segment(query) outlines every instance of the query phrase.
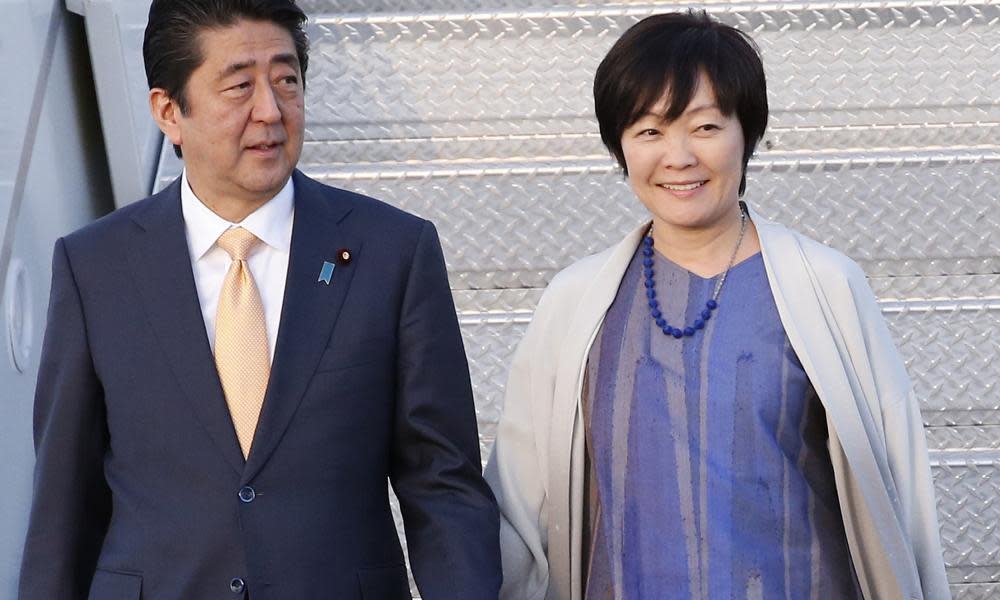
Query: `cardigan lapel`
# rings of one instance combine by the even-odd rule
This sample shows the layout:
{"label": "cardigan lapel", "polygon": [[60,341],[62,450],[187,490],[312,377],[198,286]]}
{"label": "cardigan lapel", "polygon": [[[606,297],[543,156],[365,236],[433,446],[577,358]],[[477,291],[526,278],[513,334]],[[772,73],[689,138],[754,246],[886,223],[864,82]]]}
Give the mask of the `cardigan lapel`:
{"label": "cardigan lapel", "polygon": [[[845,362],[850,357],[844,341],[834,334],[842,328],[838,321],[849,317],[835,315],[826,292],[832,281],[825,285],[813,271],[797,237],[785,228],[760,217],[751,210],[751,216],[758,230],[762,256],[772,294],[787,336],[835,428],[835,433],[843,445],[856,476],[870,480],[883,479],[869,440],[879,436],[873,430],[876,424],[865,422],[873,419],[863,398],[860,382],[853,381]],[[825,324],[821,327],[803,327],[802,324]]]}
{"label": "cardigan lapel", "polygon": [[580,546],[583,499],[583,429],[580,399],[587,357],[607,311],[613,302],[627,267],[644,233],[650,227],[647,223],[633,231],[623,240],[609,250],[591,283],[581,295],[566,336],[557,366],[552,415],[572,415],[572,419],[552,419],[550,434],[550,484],[548,492],[554,505],[560,507],[552,515],[566,515],[569,520],[550,519],[548,533],[550,560],[563,562],[552,567],[551,572],[570,574],[569,581],[556,581],[556,597],[576,599],[581,596],[581,573],[577,572],[579,557],[573,554]]}
{"label": "cardigan lapel", "polygon": [[185,399],[217,448],[238,474],[243,471],[243,459],[218,377],[214,359],[209,345],[194,279],[180,202],[180,181],[179,177],[133,216],[133,220],[139,227],[134,234],[128,260],[149,321]]}
{"label": "cardigan lapel", "polygon": [[[757,228],[768,281],[785,332],[827,414],[833,464],[849,537],[849,547],[862,585],[872,597],[904,598],[901,582],[919,580],[906,539],[893,509],[894,502],[886,488],[892,485],[891,475],[872,445],[885,436],[878,434],[873,420],[882,416],[870,414],[864,390],[850,365],[851,351],[841,331],[845,325],[858,320],[860,316],[836,310],[838,306],[848,302],[853,308],[853,298],[833,298],[835,282],[825,282],[813,269],[799,238],[785,228],[764,219],[751,210],[750,214]],[[895,576],[884,577],[886,563],[890,565]],[[860,541],[867,541],[866,548],[859,547]],[[873,536],[868,533],[873,528],[878,532]],[[881,546],[876,552],[872,544]]]}
{"label": "cardigan lapel", "polygon": [[[361,240],[342,223],[351,211],[350,205],[336,196],[337,192],[318,183],[295,171],[293,175],[295,191],[295,210],[288,269],[280,322],[268,388],[244,475],[245,482],[251,480],[274,451],[298,408],[322,354],[328,344],[335,323],[360,259]],[[326,261],[336,265],[328,282],[319,280]],[[350,263],[338,261],[337,253],[342,248],[351,252]]]}

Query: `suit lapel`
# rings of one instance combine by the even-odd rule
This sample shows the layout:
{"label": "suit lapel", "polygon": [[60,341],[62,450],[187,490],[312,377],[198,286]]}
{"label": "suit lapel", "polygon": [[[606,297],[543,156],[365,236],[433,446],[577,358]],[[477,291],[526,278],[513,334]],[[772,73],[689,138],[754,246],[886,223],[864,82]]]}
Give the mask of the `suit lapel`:
{"label": "suit lapel", "polygon": [[218,449],[238,474],[244,470],[244,463],[225,400],[206,333],[195,285],[180,202],[180,178],[160,193],[132,218],[140,227],[135,235],[128,259],[149,321],[186,400]]}
{"label": "suit lapel", "polygon": [[[358,262],[361,248],[360,240],[340,224],[351,210],[347,202],[340,202],[317,183],[296,171],[293,175],[295,190],[295,210],[288,269],[279,328],[268,389],[244,475],[244,480],[250,480],[260,469],[277,446],[301,401],[321,356],[326,348]],[[325,261],[336,264],[329,284],[318,281]],[[349,264],[338,263],[336,253],[341,249],[349,249],[352,257]]]}

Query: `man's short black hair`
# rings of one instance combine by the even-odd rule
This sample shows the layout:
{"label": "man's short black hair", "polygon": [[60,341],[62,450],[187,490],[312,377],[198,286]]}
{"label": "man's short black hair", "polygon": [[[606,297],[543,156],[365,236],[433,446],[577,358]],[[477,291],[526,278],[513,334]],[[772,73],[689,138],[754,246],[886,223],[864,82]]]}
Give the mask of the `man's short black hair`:
{"label": "man's short black hair", "polygon": [[[308,41],[304,28],[307,16],[292,0],[152,0],[143,43],[144,65],[149,89],[162,88],[177,104],[183,114],[188,114],[189,106],[185,88],[192,74],[204,61],[198,37],[202,31],[233,26],[241,19],[271,22],[287,30],[293,39],[304,86],[308,62]],[[180,149],[175,146],[175,151],[180,158]]]}
{"label": "man's short black hair", "polygon": [[670,96],[665,118],[670,121],[682,115],[694,93],[700,73],[704,73],[713,86],[719,110],[726,115],[736,115],[744,134],[743,174],[738,194],[743,195],[746,184],[746,166],[766,127],[768,109],[764,69],[756,46],[750,37],[737,29],[714,20],[704,11],[656,15],[643,19],[624,33],[601,62],[596,72],[594,84],[595,109],[603,142],[627,174],[621,139],[624,131],[652,108],[666,93]]}

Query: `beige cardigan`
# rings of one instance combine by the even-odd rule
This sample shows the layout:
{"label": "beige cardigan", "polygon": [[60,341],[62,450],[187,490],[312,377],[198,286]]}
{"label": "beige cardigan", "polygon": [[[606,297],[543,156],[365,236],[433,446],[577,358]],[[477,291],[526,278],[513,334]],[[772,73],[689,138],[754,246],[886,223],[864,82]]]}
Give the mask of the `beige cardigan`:
{"label": "beige cardigan", "polygon": [[[861,268],[840,253],[750,212],[757,229],[769,283],[786,333],[826,411],[830,435],[830,453],[852,558],[866,600],[941,600],[950,598],[942,557],[934,495],[921,419],[907,374]],[[648,223],[605,252],[584,258],[558,274],[549,285],[515,354],[506,391],[504,412],[486,475],[500,505],[504,585],[500,597],[511,600],[578,600],[582,597],[581,558],[584,446],[580,397],[588,352]]]}

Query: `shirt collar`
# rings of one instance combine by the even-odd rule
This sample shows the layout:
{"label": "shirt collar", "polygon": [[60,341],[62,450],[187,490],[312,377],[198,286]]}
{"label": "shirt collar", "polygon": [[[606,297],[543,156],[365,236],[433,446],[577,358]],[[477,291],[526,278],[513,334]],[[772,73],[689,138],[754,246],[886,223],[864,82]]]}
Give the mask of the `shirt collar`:
{"label": "shirt collar", "polygon": [[291,178],[275,196],[245,218],[239,223],[233,223],[217,215],[197,198],[190,186],[185,169],[182,173],[181,195],[182,213],[185,223],[190,254],[195,262],[212,248],[221,234],[231,227],[242,227],[251,232],[264,243],[277,250],[288,252],[290,248],[294,202],[294,186]]}

